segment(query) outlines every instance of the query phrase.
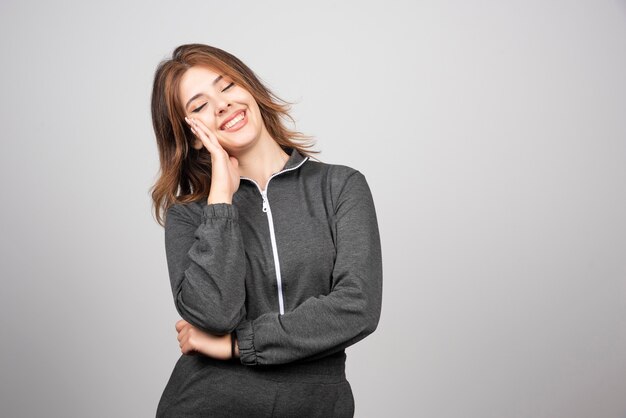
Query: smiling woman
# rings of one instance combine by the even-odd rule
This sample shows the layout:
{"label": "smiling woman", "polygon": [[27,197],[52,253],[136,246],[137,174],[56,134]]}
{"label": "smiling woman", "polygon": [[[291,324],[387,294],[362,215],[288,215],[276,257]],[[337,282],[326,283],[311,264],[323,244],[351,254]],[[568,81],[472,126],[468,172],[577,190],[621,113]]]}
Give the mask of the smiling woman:
{"label": "smiling woman", "polygon": [[[186,116],[202,123],[213,133],[219,131],[222,126],[216,127],[216,121],[232,116],[235,109],[245,110],[250,107],[255,113],[253,117],[247,112],[248,121],[255,117],[254,125],[246,129],[258,133],[262,131],[265,138],[271,138],[280,149],[288,148],[297,150],[308,157],[320,152],[311,150],[313,145],[311,137],[285,127],[284,121],[293,120],[289,113],[291,103],[282,100],[263,84],[253,71],[235,56],[221,49],[202,44],[186,44],[175,49],[171,58],[160,63],[155,74],[151,101],[152,119],[159,152],[161,173],[152,189],[156,220],[163,226],[163,214],[173,203],[186,203],[199,200],[203,196],[208,196],[211,186],[212,158],[208,148],[202,146],[202,140],[185,121]],[[218,135],[218,140],[224,143],[226,149],[240,154],[246,151],[245,140],[226,136],[228,129]],[[226,98],[226,109],[219,108],[221,115],[215,115],[216,107],[224,104]],[[248,132],[249,139],[253,132]]]}
{"label": "smiling woman", "polygon": [[[237,155],[254,146],[256,139],[269,135],[264,129],[261,113],[254,97],[248,91],[221,74],[203,66],[195,66],[186,71],[180,81],[180,92],[181,102],[186,103],[185,110],[187,117],[197,121],[201,121],[217,138],[224,149],[231,155]],[[200,138],[195,138],[193,147],[198,150],[202,148],[203,144]],[[229,135],[237,131],[237,135]]]}
{"label": "smiling woman", "polygon": [[288,104],[271,93],[245,64],[225,51],[201,43],[177,47],[172,58],[161,63],[156,70],[152,96],[152,119],[160,157],[161,173],[151,192],[159,224],[164,226],[167,264],[174,305],[182,319],[174,323],[181,354],[163,391],[156,413],[157,417],[353,417],[355,409],[354,398],[345,373],[346,349],[377,329],[382,301],[382,263],[379,232],[373,199],[364,174],[348,166],[312,161],[309,137],[285,127],[282,120],[289,119]]}

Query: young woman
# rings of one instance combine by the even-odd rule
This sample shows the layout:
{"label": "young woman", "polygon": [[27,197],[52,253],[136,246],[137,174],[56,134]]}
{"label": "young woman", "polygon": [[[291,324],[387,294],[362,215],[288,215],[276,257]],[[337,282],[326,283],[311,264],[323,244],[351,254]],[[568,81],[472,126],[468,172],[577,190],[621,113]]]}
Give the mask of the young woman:
{"label": "young woman", "polygon": [[175,325],[182,353],[166,385],[157,408],[157,417],[353,417],[355,400],[345,374],[346,349],[376,330],[381,311],[382,265],[380,239],[372,195],[363,173],[347,166],[313,161],[305,135],[285,127],[281,119],[290,118],[287,103],[276,97],[242,61],[221,49],[201,44],[190,44],[177,47],[171,59],[161,62],[156,71],[152,95],[152,117],[160,158],[160,176],[151,190],[158,222],[164,226],[166,256],[175,307],[182,318]]}

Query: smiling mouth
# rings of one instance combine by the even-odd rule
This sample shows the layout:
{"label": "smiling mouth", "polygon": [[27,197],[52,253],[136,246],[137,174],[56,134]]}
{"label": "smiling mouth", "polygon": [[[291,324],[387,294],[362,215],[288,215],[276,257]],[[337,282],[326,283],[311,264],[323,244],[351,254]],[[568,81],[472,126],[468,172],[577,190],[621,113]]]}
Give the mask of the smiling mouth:
{"label": "smiling mouth", "polygon": [[246,111],[241,111],[236,114],[230,119],[226,122],[221,125],[220,129],[223,130],[227,131],[236,126],[245,119],[246,115]]}

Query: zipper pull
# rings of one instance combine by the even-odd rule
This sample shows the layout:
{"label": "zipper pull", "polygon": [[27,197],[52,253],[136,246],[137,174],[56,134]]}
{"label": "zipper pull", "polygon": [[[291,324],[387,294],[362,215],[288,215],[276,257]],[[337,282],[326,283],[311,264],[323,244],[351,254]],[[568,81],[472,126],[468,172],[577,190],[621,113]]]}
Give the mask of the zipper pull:
{"label": "zipper pull", "polygon": [[267,198],[266,191],[264,191],[260,194],[262,194],[263,202],[263,206],[262,208],[263,212],[267,212],[268,208],[268,203]]}

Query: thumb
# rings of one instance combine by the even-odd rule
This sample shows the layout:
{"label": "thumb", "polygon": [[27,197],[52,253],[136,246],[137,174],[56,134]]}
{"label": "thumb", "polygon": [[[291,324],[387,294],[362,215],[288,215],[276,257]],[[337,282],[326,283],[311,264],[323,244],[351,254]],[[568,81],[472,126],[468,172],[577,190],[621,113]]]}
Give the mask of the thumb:
{"label": "thumb", "polygon": [[237,158],[236,158],[232,156],[229,157],[229,158],[231,162],[234,167],[234,168],[238,168],[238,162]]}

